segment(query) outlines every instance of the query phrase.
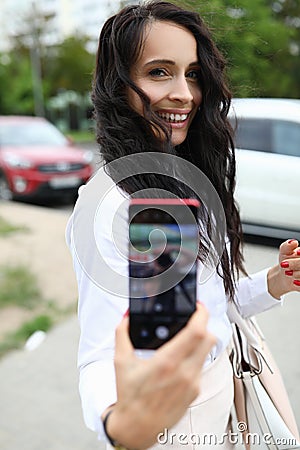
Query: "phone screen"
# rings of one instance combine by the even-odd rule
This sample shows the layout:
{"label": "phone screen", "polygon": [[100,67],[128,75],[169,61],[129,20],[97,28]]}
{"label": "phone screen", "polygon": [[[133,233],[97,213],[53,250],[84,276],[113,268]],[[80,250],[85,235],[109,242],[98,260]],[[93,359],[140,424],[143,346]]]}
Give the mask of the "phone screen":
{"label": "phone screen", "polygon": [[171,200],[158,201],[133,200],[130,206],[129,242],[129,275],[130,305],[130,336],[135,348],[146,348],[153,349],[157,348],[172,337],[184,326],[195,309],[196,301],[197,261],[199,238],[197,222],[197,214],[198,202],[194,200]]}

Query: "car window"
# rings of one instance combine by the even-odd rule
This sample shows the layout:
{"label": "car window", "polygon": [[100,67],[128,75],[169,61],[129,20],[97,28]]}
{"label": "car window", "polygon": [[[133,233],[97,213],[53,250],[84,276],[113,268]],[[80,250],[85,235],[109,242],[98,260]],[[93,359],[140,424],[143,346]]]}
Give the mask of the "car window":
{"label": "car window", "polygon": [[300,156],[300,124],[292,122],[284,121],[274,121],[272,129],[273,129],[273,143],[274,153],[284,154],[292,156]]}
{"label": "car window", "polygon": [[239,118],[236,125],[234,120],[231,122],[235,130],[235,145],[237,148],[253,150],[261,151],[266,152],[271,152],[271,144],[272,138],[271,125],[271,121],[263,119],[264,120],[256,119],[241,119]]}
{"label": "car window", "polygon": [[296,122],[292,122],[283,120],[257,119],[250,119],[238,118],[236,126],[232,119],[232,124],[235,129],[235,144],[237,148],[268,152],[293,156],[300,156],[300,124]]}
{"label": "car window", "polygon": [[66,144],[66,138],[52,124],[43,122],[37,123],[22,123],[0,124],[0,145],[21,146],[50,145],[56,145],[61,146]]}

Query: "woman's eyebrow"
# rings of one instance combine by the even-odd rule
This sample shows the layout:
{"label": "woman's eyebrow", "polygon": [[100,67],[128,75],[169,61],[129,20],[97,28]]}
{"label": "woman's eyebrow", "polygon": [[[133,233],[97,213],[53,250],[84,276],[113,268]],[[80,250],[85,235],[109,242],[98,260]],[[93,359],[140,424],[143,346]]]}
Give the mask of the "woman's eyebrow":
{"label": "woman's eyebrow", "polygon": [[[154,59],[152,60],[151,60],[146,63],[145,63],[144,67],[146,67],[158,64],[162,64],[175,65],[175,61],[166,59]],[[197,61],[190,63],[188,67],[190,67],[199,66],[199,62]]]}
{"label": "woman's eyebrow", "polygon": [[175,65],[175,62],[171,60],[165,59],[153,59],[155,60],[151,60],[144,64],[146,65],[143,66],[147,67],[151,65],[160,64],[164,64]]}

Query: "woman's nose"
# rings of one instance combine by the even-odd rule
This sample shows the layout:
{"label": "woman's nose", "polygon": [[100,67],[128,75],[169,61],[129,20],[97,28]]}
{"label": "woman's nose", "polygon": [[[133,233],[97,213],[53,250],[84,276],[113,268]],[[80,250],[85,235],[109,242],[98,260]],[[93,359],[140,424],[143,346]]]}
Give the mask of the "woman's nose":
{"label": "woman's nose", "polygon": [[171,90],[169,94],[170,99],[174,101],[177,101],[183,103],[188,103],[192,101],[193,97],[188,81],[185,76],[181,76],[183,77],[178,77],[173,80]]}

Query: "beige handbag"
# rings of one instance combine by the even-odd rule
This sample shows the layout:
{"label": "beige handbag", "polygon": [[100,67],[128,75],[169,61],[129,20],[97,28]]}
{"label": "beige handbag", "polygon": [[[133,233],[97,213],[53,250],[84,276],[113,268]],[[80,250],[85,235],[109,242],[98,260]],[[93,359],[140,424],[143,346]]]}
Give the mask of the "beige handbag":
{"label": "beige handbag", "polygon": [[234,399],[236,423],[237,430],[243,433],[244,444],[247,449],[255,449],[284,450],[300,448],[300,440],[296,422],[279,369],[274,360],[267,346],[265,339],[254,318],[244,320],[239,313],[235,305],[231,302],[228,309],[228,314],[233,330],[233,343],[230,358],[233,366],[235,393]]}

